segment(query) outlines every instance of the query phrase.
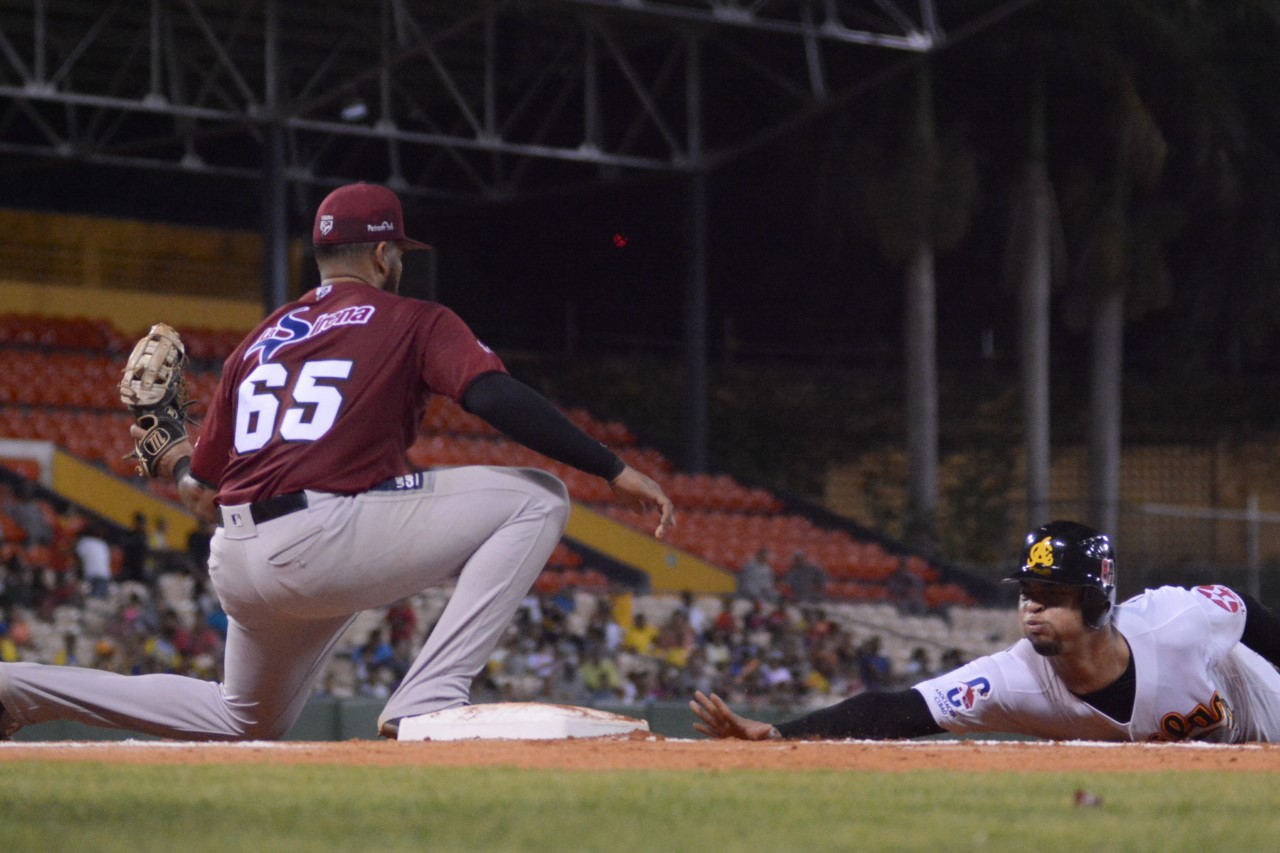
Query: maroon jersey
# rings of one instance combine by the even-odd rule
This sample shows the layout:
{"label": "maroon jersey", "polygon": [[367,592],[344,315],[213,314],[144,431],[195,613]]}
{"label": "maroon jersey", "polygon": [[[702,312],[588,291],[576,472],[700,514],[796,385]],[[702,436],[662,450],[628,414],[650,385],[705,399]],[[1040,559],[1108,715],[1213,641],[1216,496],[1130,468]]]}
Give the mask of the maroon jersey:
{"label": "maroon jersey", "polygon": [[227,360],[192,458],[191,473],[201,481],[218,486],[218,503],[230,506],[306,489],[348,494],[361,492],[391,477],[412,471],[405,454],[415,438],[432,392],[459,401],[469,384],[482,374],[506,370],[499,358],[479,341],[456,313],[441,305],[400,297],[357,282],[341,282],[320,287],[273,313],[241,343]]}

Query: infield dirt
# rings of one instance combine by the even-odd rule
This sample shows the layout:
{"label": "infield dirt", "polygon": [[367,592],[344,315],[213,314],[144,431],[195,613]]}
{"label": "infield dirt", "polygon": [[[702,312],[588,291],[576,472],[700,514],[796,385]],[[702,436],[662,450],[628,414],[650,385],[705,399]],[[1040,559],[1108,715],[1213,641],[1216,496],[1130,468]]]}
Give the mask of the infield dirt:
{"label": "infield dirt", "polygon": [[91,742],[11,742],[0,744],[0,761],[77,761],[142,764],[331,764],[357,766],[490,766],[548,769],[619,770],[788,770],[883,771],[944,770],[1026,772],[1226,771],[1280,773],[1280,744],[1217,746],[1198,744],[1123,744],[962,741],[868,742],[844,741],[768,743],[667,739],[649,734],[626,737],[529,741],[501,740],[400,743],[393,741],[354,740],[341,742],[255,742],[235,744],[194,744],[160,741]]}

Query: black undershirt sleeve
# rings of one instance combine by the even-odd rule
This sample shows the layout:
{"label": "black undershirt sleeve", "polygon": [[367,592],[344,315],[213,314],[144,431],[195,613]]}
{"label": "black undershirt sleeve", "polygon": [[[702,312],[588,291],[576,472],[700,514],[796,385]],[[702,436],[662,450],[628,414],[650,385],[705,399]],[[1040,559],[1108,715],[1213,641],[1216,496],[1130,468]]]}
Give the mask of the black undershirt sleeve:
{"label": "black undershirt sleeve", "polygon": [[775,726],[784,739],[797,739],[811,737],[826,739],[887,739],[910,738],[939,734],[944,731],[934,720],[923,695],[913,688],[891,692],[865,692],[832,706],[818,710],[807,715]]}
{"label": "black undershirt sleeve", "polygon": [[1280,666],[1280,620],[1272,610],[1247,593],[1238,593],[1246,604],[1246,621],[1242,637],[1240,642],[1266,659],[1274,666]]}
{"label": "black undershirt sleeve", "polygon": [[624,470],[625,463],[605,446],[584,433],[535,390],[505,373],[493,372],[481,376],[472,381],[462,396],[461,403],[465,410],[481,418],[517,442],[544,455],[588,473],[612,480]]}

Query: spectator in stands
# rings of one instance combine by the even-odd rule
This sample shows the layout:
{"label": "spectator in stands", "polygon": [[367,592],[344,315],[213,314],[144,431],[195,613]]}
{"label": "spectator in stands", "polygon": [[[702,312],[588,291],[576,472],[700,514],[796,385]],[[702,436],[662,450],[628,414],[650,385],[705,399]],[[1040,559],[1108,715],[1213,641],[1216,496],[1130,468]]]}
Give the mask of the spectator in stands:
{"label": "spectator in stands", "polygon": [[207,626],[213,630],[225,641],[227,633],[227,616],[217,597],[208,587],[207,575],[198,574],[193,578],[192,598],[196,611]]}
{"label": "spectator in stands", "polygon": [[81,633],[77,630],[69,630],[63,636],[63,646],[55,656],[53,662],[54,664],[68,666],[79,666],[78,646]]}
{"label": "spectator in stands", "polygon": [[11,636],[10,625],[6,622],[0,622],[0,662],[10,663],[20,661],[22,658],[19,652],[18,647]]}
{"label": "spectator in stands", "polygon": [[761,547],[755,555],[742,566],[737,579],[737,593],[739,597],[772,603],[778,599],[773,568],[768,561],[768,551]]}
{"label": "spectator in stands", "polygon": [[567,625],[567,613],[561,609],[556,596],[543,596],[540,607],[542,613],[541,628],[541,635],[555,646],[570,637]]}
{"label": "spectator in stands", "polygon": [[820,608],[802,610],[804,637],[806,648],[814,648],[821,644],[826,638],[834,634],[838,628],[837,624],[827,617],[826,609]]}
{"label": "spectator in stands", "polygon": [[153,518],[149,540],[151,560],[151,571],[153,576],[165,573],[182,572],[186,570],[185,553],[175,551],[169,534],[167,519],[163,516],[158,515]]}
{"label": "spectator in stands", "polygon": [[51,622],[57,609],[63,606],[77,607],[84,604],[76,574],[70,571],[55,572],[51,569],[45,569],[43,573],[46,591],[38,606],[37,612],[40,618]]}
{"label": "spectator in stands", "polygon": [[94,645],[94,653],[91,668],[120,673],[124,671],[119,658],[117,645],[110,638],[102,637]]}
{"label": "spectator in stands", "polygon": [[383,630],[379,628],[371,632],[364,643],[357,651],[354,657],[359,695],[379,697],[389,694],[387,682],[383,677],[383,670],[390,672],[393,668],[394,650],[386,638]]}
{"label": "spectator in stands", "polygon": [[53,549],[65,552],[72,551],[82,532],[88,524],[88,520],[80,510],[74,505],[68,504],[64,510],[56,515],[53,522]]}
{"label": "spectator in stands", "polygon": [[121,582],[131,581],[145,584],[148,580],[148,564],[150,551],[146,517],[142,512],[133,512],[131,526],[121,542],[122,557],[120,577]]}
{"label": "spectator in stands", "polygon": [[75,546],[75,552],[81,575],[87,586],[89,597],[96,599],[104,599],[109,595],[112,578],[110,546],[103,537],[101,525],[94,521],[84,527]]}
{"label": "spectator in stands", "polygon": [[708,646],[699,645],[691,652],[684,671],[685,682],[691,689],[704,691],[712,686],[715,682],[717,668],[711,664],[708,653]]}
{"label": "spectator in stands", "polygon": [[707,615],[696,602],[691,591],[686,590],[681,593],[681,602],[680,611],[684,614],[689,626],[697,638],[701,639],[705,637],[710,626]]}
{"label": "spectator in stands", "polygon": [[199,575],[207,573],[211,538],[214,529],[208,522],[201,520],[188,536],[186,547],[186,554],[192,570]]}
{"label": "spectator in stands", "polygon": [[159,618],[148,596],[141,590],[134,588],[129,593],[125,601],[121,604],[117,622],[121,635],[145,636],[153,633],[159,629],[160,623]]}
{"label": "spectator in stands", "polygon": [[538,696],[545,695],[552,683],[559,668],[554,646],[549,638],[545,635],[525,653],[526,670],[539,681],[539,685],[534,695]]}
{"label": "spectator in stands", "polygon": [[164,516],[157,515],[153,518],[153,522],[150,531],[148,544],[153,554],[166,552],[170,549],[170,545],[168,533],[167,521]]}
{"label": "spectator in stands", "polygon": [[934,671],[930,662],[927,650],[922,646],[915,646],[899,677],[899,681],[909,686],[934,676]]}
{"label": "spectator in stands", "polygon": [[791,600],[804,603],[822,601],[825,597],[825,590],[828,579],[826,571],[820,566],[809,559],[803,550],[796,550],[793,556],[792,562],[785,576],[785,580],[790,591]]}
{"label": "spectator in stands", "polygon": [[38,497],[34,485],[24,479],[19,486],[12,502],[4,507],[5,512],[23,528],[26,536],[25,545],[50,546],[53,541],[52,508],[43,500]]}
{"label": "spectator in stands", "polygon": [[622,678],[612,659],[602,656],[598,648],[589,648],[580,669],[580,677],[587,690],[590,701],[594,703],[615,701],[620,698],[622,691]]}
{"label": "spectator in stands", "polygon": [[568,615],[573,613],[576,608],[576,598],[577,588],[575,584],[571,583],[565,583],[554,592],[551,597],[551,602],[561,614]]}
{"label": "spectator in stands", "polygon": [[697,646],[698,638],[692,629],[683,610],[678,609],[673,611],[658,634],[653,655],[679,669],[683,669],[687,664],[690,655]]}
{"label": "spectator in stands", "polygon": [[719,629],[713,629],[710,637],[702,649],[707,665],[713,669],[718,669],[729,664],[733,658],[733,652],[730,633]]}
{"label": "spectator in stands", "polygon": [[16,525],[16,520],[11,518],[8,514],[8,510],[15,503],[12,487],[6,482],[0,481],[0,546],[2,546],[6,540],[7,532],[5,528],[11,524]]}
{"label": "spectator in stands", "polygon": [[721,608],[711,626],[711,631],[721,633],[726,636],[731,635],[738,628],[733,606],[734,599],[732,595],[726,594],[721,599]]}
{"label": "spectator in stands", "polygon": [[627,704],[644,703],[655,701],[660,698],[657,692],[655,680],[652,673],[646,669],[640,669],[629,674],[624,684]]}
{"label": "spectator in stands", "polygon": [[767,697],[774,704],[785,707],[790,705],[793,694],[793,688],[794,675],[788,666],[784,653],[776,650],[769,653],[761,665],[760,669],[763,682],[767,689]]}
{"label": "spectator in stands", "polygon": [[146,639],[143,646],[144,651],[143,672],[150,673],[181,674],[183,662],[177,649],[176,640],[177,625],[172,621],[167,619],[162,622],[159,632]]}
{"label": "spectator in stands", "polygon": [[758,599],[752,599],[749,611],[742,615],[741,626],[743,631],[748,634],[752,634],[767,631],[767,620],[769,614],[765,612],[762,601]]}
{"label": "spectator in stands", "polygon": [[188,626],[174,612],[174,621],[176,628],[174,640],[176,649],[186,661],[194,661],[203,656],[220,656],[222,641],[217,632],[209,625],[198,620]]}
{"label": "spectator in stands", "polygon": [[581,706],[589,703],[589,693],[580,675],[577,660],[573,658],[560,660],[552,676],[548,680],[544,695],[547,700],[553,703]]}
{"label": "spectator in stands", "polygon": [[941,672],[949,672],[960,667],[966,663],[966,659],[962,651],[954,647],[950,647],[941,655],[939,666]]}
{"label": "spectator in stands", "polygon": [[890,661],[881,651],[882,641],[879,635],[872,635],[862,642],[857,653],[858,674],[867,690],[881,690],[890,685],[892,678]]}
{"label": "spectator in stands", "polygon": [[790,632],[792,624],[790,613],[784,605],[778,604],[764,617],[764,628],[770,635],[774,643]]}
{"label": "spectator in stands", "polygon": [[600,596],[596,602],[596,606],[588,623],[586,641],[588,648],[594,645],[599,647],[603,654],[613,655],[621,648],[624,632],[614,616],[612,604],[607,596]]}
{"label": "spectator in stands", "polygon": [[37,610],[46,592],[43,582],[43,572],[38,570],[27,558],[21,550],[15,549],[5,562],[5,587],[0,602],[10,607]]}
{"label": "spectator in stands", "polygon": [[636,613],[633,618],[633,625],[625,631],[622,642],[622,648],[627,651],[646,656],[652,655],[659,628],[649,623],[645,613]]}
{"label": "spectator in stands", "polygon": [[417,616],[411,601],[405,597],[388,608],[385,618],[389,633],[390,644],[394,647],[404,643],[413,641],[417,625]]}
{"label": "spectator in stands", "polygon": [[916,615],[927,613],[928,609],[924,593],[925,584],[923,578],[910,570],[905,560],[899,560],[897,568],[886,582],[890,599],[902,613]]}

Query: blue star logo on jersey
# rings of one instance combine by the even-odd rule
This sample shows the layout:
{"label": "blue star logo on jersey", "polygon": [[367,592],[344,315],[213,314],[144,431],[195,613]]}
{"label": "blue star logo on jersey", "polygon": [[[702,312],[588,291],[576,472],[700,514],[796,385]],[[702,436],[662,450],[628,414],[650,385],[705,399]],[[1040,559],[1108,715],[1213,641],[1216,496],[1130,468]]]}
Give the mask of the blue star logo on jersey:
{"label": "blue star logo on jersey", "polygon": [[259,337],[246,351],[244,358],[246,361],[257,352],[259,364],[271,360],[276,351],[284,346],[304,340],[311,335],[313,327],[311,323],[297,316],[308,309],[303,308],[285,315],[275,324],[265,329]]}

